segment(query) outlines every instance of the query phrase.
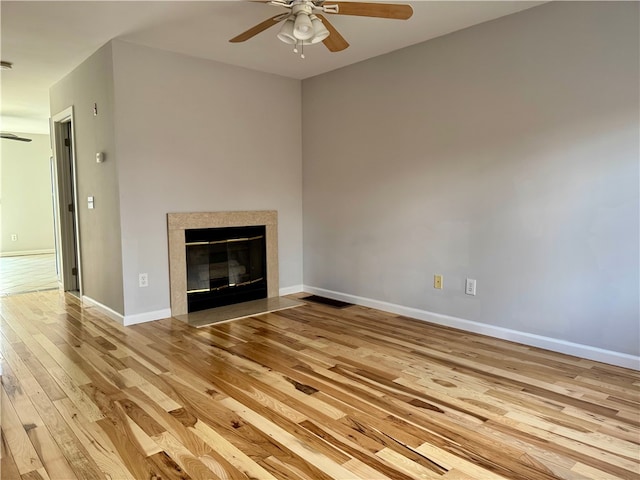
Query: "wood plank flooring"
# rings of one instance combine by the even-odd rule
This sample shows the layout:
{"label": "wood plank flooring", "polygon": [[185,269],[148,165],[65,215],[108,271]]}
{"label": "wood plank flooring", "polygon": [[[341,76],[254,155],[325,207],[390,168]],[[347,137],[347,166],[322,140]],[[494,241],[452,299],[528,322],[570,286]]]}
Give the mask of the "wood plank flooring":
{"label": "wood plank flooring", "polygon": [[339,310],[316,304],[198,329],[172,318],[125,328],[92,309],[82,309],[74,299],[54,291],[3,297],[0,306],[2,353],[1,475],[3,479],[310,479],[445,479],[640,479],[640,373],[634,371],[445,328],[357,306]]}

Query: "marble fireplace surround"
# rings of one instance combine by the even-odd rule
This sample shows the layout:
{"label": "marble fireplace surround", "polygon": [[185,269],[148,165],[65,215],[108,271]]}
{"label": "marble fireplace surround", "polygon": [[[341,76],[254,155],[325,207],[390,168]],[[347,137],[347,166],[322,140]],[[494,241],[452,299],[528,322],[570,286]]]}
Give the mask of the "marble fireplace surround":
{"label": "marble fireplace surround", "polygon": [[278,297],[279,293],[277,229],[277,211],[271,210],[267,211],[240,211],[218,212],[167,213],[169,256],[171,314],[174,316],[187,314],[187,294],[185,229],[237,227],[265,225],[266,235],[267,291],[268,298]]}

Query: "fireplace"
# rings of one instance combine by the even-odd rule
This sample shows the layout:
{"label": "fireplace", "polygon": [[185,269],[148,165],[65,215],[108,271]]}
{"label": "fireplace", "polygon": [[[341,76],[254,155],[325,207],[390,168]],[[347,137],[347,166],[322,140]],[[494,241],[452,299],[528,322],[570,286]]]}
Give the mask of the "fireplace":
{"label": "fireplace", "polygon": [[[224,297],[232,292],[241,293],[251,286],[260,286],[262,298],[273,298],[279,296],[278,262],[277,211],[231,211],[227,212],[205,212],[167,213],[171,306],[172,316],[178,316],[197,311],[191,309],[192,297],[196,298],[205,297],[194,294],[216,292],[224,294],[217,301],[217,306],[246,301],[240,297],[235,298],[233,302],[225,303],[232,296]],[[203,265],[206,256],[214,266],[187,267],[189,257],[197,264]],[[253,252],[262,249],[262,266]],[[260,231],[264,239],[264,244],[261,248],[256,246],[259,241]],[[206,229],[214,232],[211,237],[201,235]],[[216,235],[226,230],[224,240]],[[239,235],[238,229],[250,228]],[[221,265],[226,256],[227,267]],[[201,249],[196,245],[188,245],[202,242]],[[261,230],[251,230],[256,226]],[[260,279],[261,275],[264,279],[264,284]]]}
{"label": "fireplace", "polygon": [[266,259],[266,237],[265,226],[235,227],[195,229],[185,229],[185,236],[188,313],[267,297]]}

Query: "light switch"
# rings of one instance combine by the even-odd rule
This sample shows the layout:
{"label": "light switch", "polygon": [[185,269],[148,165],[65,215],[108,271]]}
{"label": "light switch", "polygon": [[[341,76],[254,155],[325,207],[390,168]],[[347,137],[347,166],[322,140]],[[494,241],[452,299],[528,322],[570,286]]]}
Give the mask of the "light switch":
{"label": "light switch", "polygon": [[87,197],[88,205],[88,209],[94,209],[94,198],[93,196],[89,196]]}

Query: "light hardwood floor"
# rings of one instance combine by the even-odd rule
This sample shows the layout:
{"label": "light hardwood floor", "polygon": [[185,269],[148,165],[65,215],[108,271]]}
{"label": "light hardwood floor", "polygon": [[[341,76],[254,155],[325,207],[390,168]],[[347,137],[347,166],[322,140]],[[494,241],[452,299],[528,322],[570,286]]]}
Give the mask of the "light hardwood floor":
{"label": "light hardwood floor", "polygon": [[2,479],[211,479],[413,479],[629,479],[640,478],[640,376],[637,372],[445,328],[357,306],[341,310],[315,304],[196,330],[173,318],[125,328],[90,309],[82,310],[73,299],[52,291],[1,298],[2,380]]}
{"label": "light hardwood floor", "polygon": [[0,296],[15,294],[20,293],[58,289],[58,283],[55,256],[52,252],[51,254],[46,254],[0,257]]}

